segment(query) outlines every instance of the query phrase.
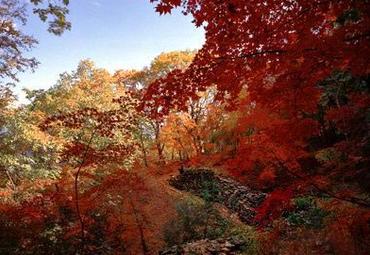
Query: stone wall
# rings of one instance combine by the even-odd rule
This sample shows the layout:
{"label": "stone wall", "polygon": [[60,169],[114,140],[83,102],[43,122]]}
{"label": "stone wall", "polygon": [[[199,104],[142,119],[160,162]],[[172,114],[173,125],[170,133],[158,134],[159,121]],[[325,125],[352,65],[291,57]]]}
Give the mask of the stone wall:
{"label": "stone wall", "polygon": [[237,238],[229,238],[225,239],[221,238],[221,239],[212,240],[204,239],[189,243],[181,245],[174,246],[159,253],[161,255],[192,255],[196,254],[201,255],[211,255],[215,254],[224,255],[234,255],[241,254],[244,249],[245,249],[246,245],[245,241]]}
{"label": "stone wall", "polygon": [[247,224],[253,224],[253,219],[255,215],[255,209],[265,198],[266,194],[262,192],[250,189],[249,187],[243,185],[232,179],[223,176],[217,175],[212,171],[208,169],[183,169],[178,176],[173,178],[169,181],[170,185],[180,190],[187,191],[199,196],[209,198],[214,202],[222,204],[230,210],[238,215],[241,221]]}

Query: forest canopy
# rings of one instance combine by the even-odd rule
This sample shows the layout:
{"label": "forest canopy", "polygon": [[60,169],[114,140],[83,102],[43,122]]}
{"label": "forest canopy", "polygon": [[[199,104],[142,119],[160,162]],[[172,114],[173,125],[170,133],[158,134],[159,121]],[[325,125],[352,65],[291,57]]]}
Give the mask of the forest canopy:
{"label": "forest canopy", "polygon": [[[92,60],[83,59],[73,71],[62,73],[49,89],[24,89],[28,104],[17,104],[12,85],[17,84],[19,75],[28,70],[37,71],[38,61],[27,52],[37,46],[37,39],[25,32],[19,24],[27,24],[27,7],[20,0],[0,0],[0,172],[0,254],[347,254],[366,254],[370,248],[370,156],[370,3],[366,0],[219,0],[150,0],[157,15],[171,15],[175,9],[191,17],[195,26],[205,30],[205,42],[201,49],[163,52],[142,68],[111,71],[97,66]],[[60,39],[74,26],[69,20],[70,1],[52,1],[30,0],[32,15],[47,23],[46,30]]]}

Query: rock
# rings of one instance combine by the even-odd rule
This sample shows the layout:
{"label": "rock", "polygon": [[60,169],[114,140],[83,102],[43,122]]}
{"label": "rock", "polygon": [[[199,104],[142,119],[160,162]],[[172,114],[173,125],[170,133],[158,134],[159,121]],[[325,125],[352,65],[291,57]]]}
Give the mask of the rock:
{"label": "rock", "polygon": [[232,179],[223,176],[217,175],[212,171],[208,169],[182,169],[179,176],[170,179],[170,185],[177,189],[187,191],[202,197],[205,191],[209,194],[213,202],[217,202],[222,204],[230,210],[238,215],[241,221],[247,224],[254,224],[253,219],[255,215],[255,208],[258,207],[265,198],[266,194],[262,192],[253,190],[248,187],[243,185]]}
{"label": "rock", "polygon": [[216,254],[225,255],[234,255],[241,254],[246,247],[247,243],[243,240],[235,237],[229,238],[222,238],[214,240],[205,239],[199,240],[181,245],[177,245],[160,252],[159,254],[162,255],[212,255]]}

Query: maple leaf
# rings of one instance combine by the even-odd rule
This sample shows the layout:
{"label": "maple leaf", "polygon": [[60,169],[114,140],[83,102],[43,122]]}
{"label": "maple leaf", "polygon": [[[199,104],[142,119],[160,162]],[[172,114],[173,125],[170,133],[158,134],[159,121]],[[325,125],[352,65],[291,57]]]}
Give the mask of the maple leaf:
{"label": "maple leaf", "polygon": [[172,6],[168,4],[164,4],[162,3],[158,4],[155,8],[157,13],[158,11],[160,14],[161,15],[167,14],[167,13],[171,14]]}

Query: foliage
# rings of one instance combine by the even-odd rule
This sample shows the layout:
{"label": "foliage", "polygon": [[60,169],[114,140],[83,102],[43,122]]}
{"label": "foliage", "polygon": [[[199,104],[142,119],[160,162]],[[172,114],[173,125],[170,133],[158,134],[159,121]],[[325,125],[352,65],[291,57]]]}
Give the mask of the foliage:
{"label": "foliage", "polygon": [[5,130],[2,136],[2,146],[0,160],[0,165],[4,168],[14,177],[13,181],[17,183],[23,179],[27,179],[34,180],[38,178],[50,178],[52,179],[58,176],[58,168],[59,157],[58,152],[61,148],[61,144],[39,130],[34,120],[38,118],[33,113],[29,113],[26,109],[11,110],[9,114],[5,119],[7,124],[3,126]]}
{"label": "foliage", "polygon": [[[17,72],[23,72],[29,68],[32,70],[38,65],[38,61],[34,58],[28,57],[25,53],[33,48],[38,42],[33,36],[25,34],[22,30],[22,26],[25,26],[27,22],[27,5],[22,0],[0,0],[0,22],[1,20],[0,33],[1,37],[0,44],[0,58],[1,62],[0,69],[0,78],[10,78],[10,80],[18,81],[17,76]],[[44,22],[49,20],[49,26],[48,31],[53,34],[60,35],[67,29],[70,29],[71,23],[66,20],[66,16],[68,13],[68,8],[69,0],[63,0],[53,1],[47,0],[32,0],[28,1],[34,6],[33,12]]]}
{"label": "foliage", "polygon": [[322,227],[324,219],[329,213],[315,205],[315,200],[311,197],[299,197],[294,199],[295,206],[294,210],[286,214],[285,216],[288,222],[293,225],[303,225],[307,227],[318,228]]}
{"label": "foliage", "polygon": [[204,238],[215,239],[223,236],[226,230],[230,228],[230,222],[224,219],[214,207],[211,204],[198,201],[194,199],[187,199],[189,200],[181,201],[176,205],[177,217],[168,222],[164,229],[164,234],[165,240],[168,246],[185,243]]}
{"label": "foliage", "polygon": [[[179,7],[185,15],[191,15],[196,26],[204,26],[207,40],[200,51],[180,51],[161,54],[142,70],[119,70],[113,75],[88,60],[82,61],[74,72],[61,74],[55,85],[47,90],[26,90],[29,105],[13,107],[14,97],[8,85],[0,83],[0,196],[0,248],[10,254],[153,254],[163,245],[159,231],[165,221],[177,214],[165,227],[164,236],[168,245],[178,244],[202,238],[214,238],[241,234],[250,244],[247,252],[266,254],[367,254],[369,239],[369,138],[370,117],[369,74],[369,42],[370,6],[367,1],[337,0],[249,0],[214,1],[210,0],[159,0],[154,2],[157,13],[166,14]],[[258,233],[224,218],[213,202],[224,202],[218,196],[219,188],[211,179],[199,185],[203,201],[187,200],[175,206],[174,201],[181,195],[166,184],[175,166],[191,165],[212,166],[254,189],[263,189],[268,195],[256,210],[255,222],[261,226]],[[24,55],[38,42],[14,24],[27,24],[25,8],[19,0],[0,0],[0,77],[17,80],[17,73],[37,66],[37,61]],[[49,24],[49,32],[59,35],[71,26],[67,19],[69,1],[30,0],[34,14]]]}
{"label": "foliage", "polygon": [[54,1],[46,0],[29,0],[34,6],[33,13],[39,16],[40,20],[44,22],[48,21],[48,31],[56,35],[61,35],[65,30],[69,30],[71,27],[71,22],[67,21],[66,17],[69,12],[68,6],[70,1],[68,0],[60,0]]}
{"label": "foliage", "polygon": [[270,193],[266,200],[257,208],[257,213],[255,217],[255,220],[262,225],[266,225],[268,224],[275,219],[279,218],[282,214],[291,208],[291,201],[290,201],[293,195],[291,190],[275,190],[271,193]]}
{"label": "foliage", "polygon": [[[237,158],[228,162],[237,178],[246,174],[253,169],[258,169],[257,174],[263,181],[280,183],[284,179],[288,183],[295,179],[309,179],[312,173],[307,171],[307,166],[302,163],[311,157],[312,150],[329,143],[339,149],[346,155],[346,170],[336,165],[337,175],[358,172],[352,180],[360,182],[359,176],[364,176],[364,166],[368,166],[367,146],[368,142],[368,128],[367,113],[369,98],[367,87],[368,67],[368,59],[361,57],[369,54],[368,40],[369,6],[363,1],[279,1],[235,1],[219,3],[212,1],[170,1],[165,0],[156,2],[158,13],[168,13],[173,8],[181,6],[186,14],[191,14],[196,25],[205,27],[207,36],[205,46],[198,51],[191,65],[184,71],[173,71],[166,78],[158,79],[149,86],[146,104],[163,106],[163,113],[169,113],[172,109],[185,110],[187,100],[195,98],[197,93],[215,85],[217,89],[216,100],[224,101],[228,109],[240,111],[241,116],[237,121],[236,131],[238,135]],[[324,106],[326,98],[335,96],[330,90],[335,91],[339,104]],[[239,98],[244,89],[248,90],[246,96]],[[319,174],[325,178],[330,174],[324,171]],[[359,143],[366,148],[358,148]],[[318,116],[324,110],[324,116]],[[168,91],[165,96],[161,91]]]}
{"label": "foliage", "polygon": [[[320,214],[315,214],[318,216],[327,210],[331,210],[331,216],[325,218],[324,224],[319,224],[317,229],[311,222],[309,226],[291,224],[284,219],[277,220],[273,224],[273,228],[269,231],[263,231],[258,234],[258,250],[259,254],[291,254],[293,250],[294,253],[307,254],[367,254],[368,239],[367,234],[369,230],[367,222],[368,218],[366,211],[340,203],[324,202],[319,204],[322,208]],[[304,198],[299,203],[305,207],[311,203],[311,199]],[[307,214],[303,220],[307,220]]]}
{"label": "foliage", "polygon": [[[4,230],[0,236],[0,246],[5,254],[70,254],[76,252],[78,241],[76,234],[76,219],[74,212],[73,205],[68,197],[61,195],[67,190],[59,190],[60,194],[48,189],[42,196],[33,198],[29,201],[25,201],[18,205],[9,205],[1,211],[0,227]],[[113,249],[119,250],[119,244],[113,242],[112,237],[107,235],[111,231],[107,229],[107,216],[99,212],[99,209],[95,209],[89,213],[88,237],[85,241],[87,246],[94,251],[95,254],[105,254]]]}
{"label": "foliage", "polygon": [[193,198],[189,198],[178,202],[176,206],[177,216],[168,222],[164,227],[164,236],[167,246],[179,245],[196,240],[203,239],[212,239],[232,237],[241,239],[246,241],[246,245],[243,249],[243,254],[256,254],[256,243],[254,230],[250,227],[237,224],[227,219],[219,213],[219,211],[209,203],[200,201]]}
{"label": "foliage", "polygon": [[[145,95],[149,85],[151,83],[157,79],[164,77],[171,71],[179,69],[185,69],[191,62],[194,55],[194,51],[173,51],[175,52],[163,53],[158,56],[151,62],[150,66],[145,67],[141,70],[119,70],[113,75],[117,82],[117,83],[124,86],[137,95],[137,96],[143,103],[146,100]],[[166,161],[164,153],[165,145],[161,136],[161,129],[164,123],[164,120],[161,116],[161,108],[147,105],[147,106],[140,105],[141,116],[138,120],[138,129],[136,135],[140,141],[140,145],[143,156],[143,161],[146,166],[148,166],[148,159],[147,159],[149,152],[153,147],[157,152],[157,160],[162,164]]]}
{"label": "foliage", "polygon": [[26,11],[25,6],[21,4],[19,0],[2,0],[0,3],[0,19],[2,22],[0,29],[0,33],[3,39],[1,41],[0,46],[1,50],[0,57],[1,62],[0,71],[0,78],[7,78],[16,79],[16,71],[23,71],[27,68],[35,68],[38,62],[33,58],[29,58],[23,55],[22,52],[27,51],[34,46],[37,42],[34,38],[21,32],[15,24],[19,22],[24,25],[26,22]]}
{"label": "foliage", "polygon": [[206,200],[206,203],[214,202],[219,200],[219,196],[220,188],[216,181],[211,179],[210,181],[205,181],[202,186],[200,191],[201,193],[200,195],[205,202]]}

